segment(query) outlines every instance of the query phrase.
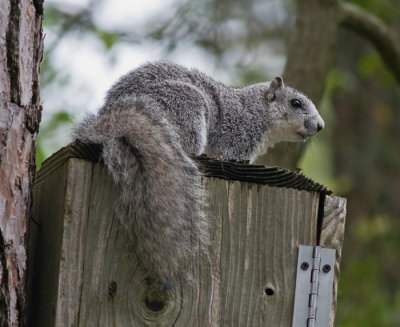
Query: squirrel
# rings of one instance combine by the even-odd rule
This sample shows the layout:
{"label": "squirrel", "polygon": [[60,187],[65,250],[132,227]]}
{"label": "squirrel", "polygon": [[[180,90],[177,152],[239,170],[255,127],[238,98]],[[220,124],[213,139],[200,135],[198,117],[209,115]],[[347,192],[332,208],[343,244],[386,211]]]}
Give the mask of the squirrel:
{"label": "squirrel", "polygon": [[133,247],[138,263],[145,272],[168,284],[191,279],[190,262],[200,245],[208,243],[208,227],[206,222],[201,184],[201,173],[190,156],[205,154],[210,157],[253,161],[268,148],[281,141],[304,141],[324,128],[324,123],[312,101],[300,92],[285,85],[281,77],[276,77],[270,82],[259,83],[240,88],[228,87],[195,69],[188,69],[173,63],[158,62],[145,64],[121,77],[108,91],[104,104],[97,114],[89,114],[74,127],[73,136],[78,142],[102,144],[102,159],[119,188],[116,206],[116,214],[131,236]]}

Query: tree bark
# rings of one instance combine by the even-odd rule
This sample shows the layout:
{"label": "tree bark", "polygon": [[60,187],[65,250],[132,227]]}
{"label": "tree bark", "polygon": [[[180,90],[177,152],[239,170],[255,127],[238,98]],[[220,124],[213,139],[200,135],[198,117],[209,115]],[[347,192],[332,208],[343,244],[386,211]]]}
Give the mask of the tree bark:
{"label": "tree bark", "polygon": [[[309,96],[317,107],[321,101],[325,86],[325,78],[329,69],[337,36],[337,31],[340,15],[339,0],[296,0],[296,23],[289,46],[287,60],[283,76],[284,82],[291,86],[300,90]],[[304,148],[304,144],[279,144],[274,148],[269,150],[268,154],[260,158],[257,162],[270,165],[277,165],[291,169],[295,168]]]}
{"label": "tree bark", "polygon": [[43,0],[0,0],[0,182],[0,326],[26,326],[25,316],[27,253],[26,245],[27,241],[28,219],[30,214],[31,198],[31,187],[35,170],[35,142],[41,115],[41,107],[39,103],[39,66],[42,56],[43,45],[42,34]]}

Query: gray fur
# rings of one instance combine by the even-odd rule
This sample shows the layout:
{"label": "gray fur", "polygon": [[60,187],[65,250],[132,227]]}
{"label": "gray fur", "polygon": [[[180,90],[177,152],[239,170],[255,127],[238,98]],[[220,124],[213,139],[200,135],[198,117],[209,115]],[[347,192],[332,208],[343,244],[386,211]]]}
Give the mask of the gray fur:
{"label": "gray fur", "polygon": [[[138,261],[148,273],[156,275],[164,281],[188,280],[191,276],[190,262],[200,243],[207,243],[208,233],[201,197],[200,174],[195,164],[188,156],[205,153],[211,156],[221,156],[227,159],[245,159],[254,160],[256,156],[280,141],[302,141],[323,128],[324,123],[312,102],[300,92],[285,85],[279,76],[271,82],[260,83],[241,88],[232,88],[215,81],[196,70],[190,70],[171,63],[161,62],[142,66],[122,77],[108,92],[105,103],[97,115],[89,115],[75,127],[74,137],[82,142],[102,144],[104,161],[120,190],[117,206],[117,214],[132,236]],[[299,99],[303,105],[301,109],[292,107],[291,99]]]}

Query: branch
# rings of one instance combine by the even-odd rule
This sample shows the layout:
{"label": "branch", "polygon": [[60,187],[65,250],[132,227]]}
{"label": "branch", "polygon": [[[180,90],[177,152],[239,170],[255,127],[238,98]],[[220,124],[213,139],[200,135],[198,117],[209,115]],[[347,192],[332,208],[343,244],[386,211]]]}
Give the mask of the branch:
{"label": "branch", "polygon": [[386,66],[394,75],[398,83],[400,84],[400,44],[384,22],[374,15],[367,12],[352,4],[346,2],[342,2],[340,7],[341,11],[341,24],[345,27],[368,39],[376,48],[380,54]]}

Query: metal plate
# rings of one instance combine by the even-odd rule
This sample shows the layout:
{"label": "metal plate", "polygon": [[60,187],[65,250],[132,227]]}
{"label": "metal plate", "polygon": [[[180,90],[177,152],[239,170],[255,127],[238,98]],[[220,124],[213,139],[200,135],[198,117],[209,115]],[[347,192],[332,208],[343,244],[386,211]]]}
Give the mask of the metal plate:
{"label": "metal plate", "polygon": [[[336,250],[325,248],[300,245],[299,247],[296,282],[295,299],[292,327],[329,327],[329,319],[332,297],[335,257]],[[317,271],[313,271],[313,265],[319,265],[319,272],[317,277],[316,275]],[[313,279],[318,281],[318,285],[312,283]],[[314,253],[317,254],[317,258],[314,258]],[[316,304],[316,308],[312,304]]]}

